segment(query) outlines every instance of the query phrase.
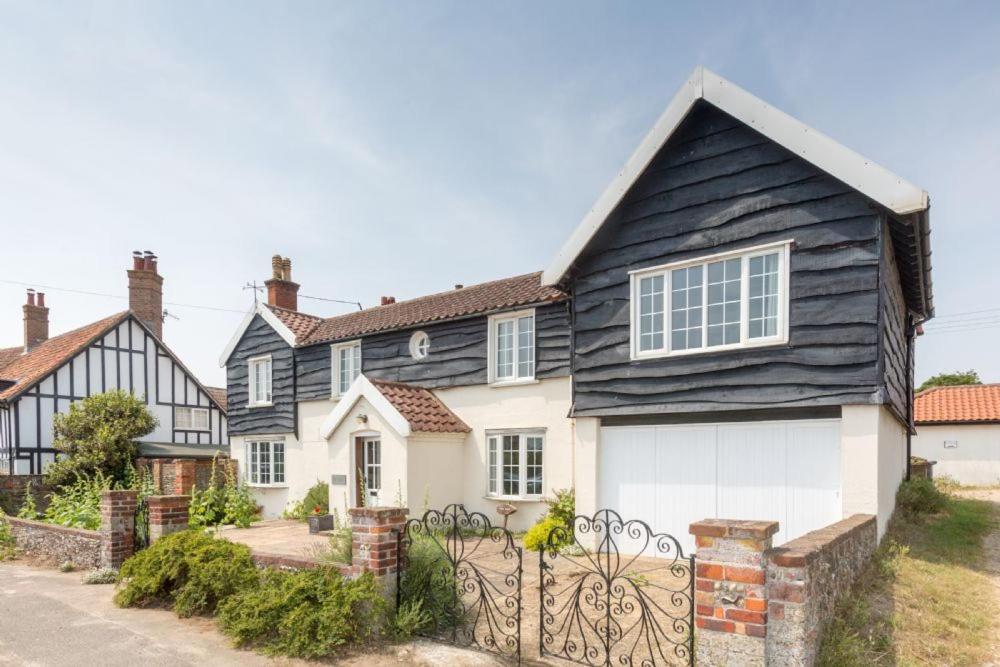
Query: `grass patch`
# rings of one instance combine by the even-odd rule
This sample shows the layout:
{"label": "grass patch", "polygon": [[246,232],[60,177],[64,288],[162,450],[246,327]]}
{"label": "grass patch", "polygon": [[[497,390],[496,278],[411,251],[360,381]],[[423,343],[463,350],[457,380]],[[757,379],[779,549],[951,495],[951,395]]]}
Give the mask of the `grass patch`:
{"label": "grass patch", "polygon": [[984,501],[945,496],[941,511],[934,514],[898,512],[872,563],[860,577],[852,593],[839,604],[835,618],[824,635],[819,661],[821,665],[979,665],[990,661],[992,624],[998,608],[991,582],[982,569],[984,562],[983,538],[998,525],[992,504]]}

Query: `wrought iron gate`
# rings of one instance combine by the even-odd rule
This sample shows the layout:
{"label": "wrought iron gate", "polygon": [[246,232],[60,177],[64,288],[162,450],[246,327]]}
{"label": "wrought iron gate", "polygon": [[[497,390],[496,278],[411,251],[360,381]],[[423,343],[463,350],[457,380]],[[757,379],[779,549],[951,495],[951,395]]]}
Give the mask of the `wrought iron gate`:
{"label": "wrought iron gate", "polygon": [[137,500],[134,518],[134,529],[133,533],[134,545],[134,551],[137,552],[148,547],[150,543],[149,518],[149,506],[146,498],[140,496]]}
{"label": "wrought iron gate", "polygon": [[409,520],[399,539],[400,566],[397,593],[400,606],[419,603],[430,621],[421,634],[458,645],[497,654],[520,662],[521,654],[521,605],[522,551],[507,528],[492,525],[486,515],[476,512],[469,513],[462,505],[452,504],[442,511],[428,510],[422,517]]}
{"label": "wrought iron gate", "polygon": [[677,540],[670,535],[654,533],[647,524],[638,520],[625,521],[614,511],[604,509],[592,517],[576,516],[572,531],[558,527],[550,533],[546,546],[540,553],[540,653],[592,666],[693,664],[694,576],[694,557],[685,556]]}

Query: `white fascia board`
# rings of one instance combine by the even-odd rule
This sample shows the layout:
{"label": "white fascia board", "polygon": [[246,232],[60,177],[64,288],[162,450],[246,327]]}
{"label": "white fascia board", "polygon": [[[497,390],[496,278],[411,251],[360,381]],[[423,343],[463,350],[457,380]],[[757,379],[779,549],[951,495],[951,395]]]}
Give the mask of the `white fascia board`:
{"label": "white fascia board", "polygon": [[320,429],[322,439],[328,439],[349,413],[360,398],[364,397],[401,437],[408,437],[411,432],[410,425],[408,421],[363,374],[359,374],[347,392],[343,394],[337,404],[323,422]]}
{"label": "white fascia board", "polygon": [[255,316],[259,315],[278,333],[280,337],[293,347],[296,343],[295,337],[291,330],[279,319],[274,314],[266,305],[259,302],[246,315],[220,356],[219,363],[220,367],[225,367],[230,357]]}
{"label": "white fascia board", "polygon": [[651,130],[572,234],[543,273],[541,280],[542,285],[556,285],[658,152],[669,139],[695,103],[703,99],[840,180],[897,214],[904,215],[927,210],[929,204],[926,192],[801,122],[773,107],[720,76],[699,66],[677,92]]}

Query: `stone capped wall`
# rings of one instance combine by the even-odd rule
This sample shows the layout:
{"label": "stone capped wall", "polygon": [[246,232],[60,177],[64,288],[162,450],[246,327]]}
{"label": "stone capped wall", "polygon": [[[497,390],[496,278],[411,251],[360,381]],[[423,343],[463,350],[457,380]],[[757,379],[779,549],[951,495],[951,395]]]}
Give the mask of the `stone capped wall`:
{"label": "stone capped wall", "polygon": [[777,664],[812,665],[816,660],[823,630],[832,617],[837,601],[847,592],[871,558],[877,546],[876,520],[875,516],[859,514],[812,532],[768,552],[767,583],[768,613],[767,653],[770,663]]}

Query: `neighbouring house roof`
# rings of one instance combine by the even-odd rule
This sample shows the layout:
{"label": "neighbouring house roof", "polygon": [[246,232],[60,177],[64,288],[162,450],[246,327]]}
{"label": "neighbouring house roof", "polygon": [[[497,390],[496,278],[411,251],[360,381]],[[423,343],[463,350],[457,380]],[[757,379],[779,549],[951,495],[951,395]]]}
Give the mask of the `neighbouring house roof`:
{"label": "neighbouring house roof", "polygon": [[14,384],[0,392],[0,401],[6,401],[14,398],[57,369],[64,363],[103,336],[106,332],[119,324],[129,315],[129,311],[123,311],[44,341],[4,366],[0,371],[0,379]]}
{"label": "neighbouring house roof", "polygon": [[709,103],[863,194],[897,216],[906,229],[893,231],[893,240],[902,254],[901,271],[911,286],[908,295],[911,306],[927,318],[934,314],[930,275],[929,226],[928,218],[929,198],[925,191],[839,143],[766,103],[718,75],[702,67],[696,67],[642,142],[583,219],[542,275],[542,285],[558,285],[611,214],[695,105],[701,101]]}
{"label": "neighbouring house roof", "polygon": [[412,431],[417,432],[444,433],[466,433],[472,430],[438,398],[430,390],[402,383],[376,380],[371,380],[372,383],[400,413],[409,423]]}
{"label": "neighbouring house roof", "polygon": [[366,399],[392,427],[400,436],[407,437],[414,433],[467,433],[472,430],[429,390],[401,383],[371,380],[361,373],[321,425],[320,433],[323,438],[329,438],[362,397]]}
{"label": "neighbouring house roof", "polygon": [[354,338],[370,334],[412,327],[423,324],[520,307],[560,301],[569,297],[559,288],[540,284],[541,272],[527,274],[483,283],[327,318],[322,318],[265,304],[258,303],[246,316],[220,357],[220,367],[225,365],[255,315],[261,315],[289,345],[299,347]]}
{"label": "neighbouring house roof", "polygon": [[[222,392],[222,400],[199,382],[197,378],[169,348],[140,320],[130,311],[123,311],[65,333],[49,338],[24,354],[23,348],[4,348],[0,352],[0,402],[9,402],[34,386],[82,351],[129,318],[157,340],[159,344],[209,397],[222,411],[226,412],[225,390],[217,389]],[[9,356],[13,349],[20,353],[14,359]]]}
{"label": "neighbouring house roof", "polygon": [[1000,422],[1000,384],[987,384],[938,387],[926,390],[916,395],[914,402],[914,420],[916,424]]}
{"label": "neighbouring house roof", "polygon": [[227,389],[223,387],[212,387],[206,386],[205,389],[209,395],[219,406],[226,413],[228,409],[228,404]]}
{"label": "neighbouring house roof", "polygon": [[20,346],[19,347],[5,348],[0,349],[0,381],[2,381],[3,377],[2,372],[4,368],[16,359],[21,356],[24,351],[24,347]]}

